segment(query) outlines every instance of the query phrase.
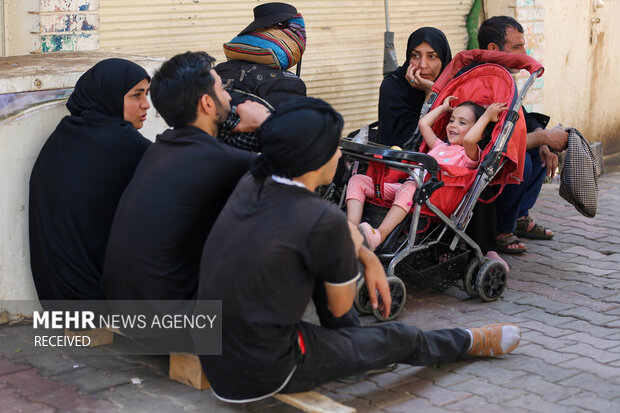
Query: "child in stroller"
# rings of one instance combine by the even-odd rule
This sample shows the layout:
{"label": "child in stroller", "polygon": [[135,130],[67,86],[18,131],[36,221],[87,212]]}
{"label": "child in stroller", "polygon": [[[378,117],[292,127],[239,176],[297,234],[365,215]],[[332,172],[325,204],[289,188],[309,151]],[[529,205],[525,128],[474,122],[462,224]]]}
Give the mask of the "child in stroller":
{"label": "child in stroller", "polygon": [[[362,218],[377,229],[394,203],[386,200],[386,188],[392,183],[402,182],[406,178],[412,178],[416,184],[415,193],[403,205],[412,211],[379,246],[376,253],[385,265],[392,297],[392,305],[389,319],[395,318],[405,304],[406,290],[402,277],[422,288],[442,292],[462,280],[463,289],[470,297],[479,297],[485,301],[493,301],[501,296],[506,285],[508,269],[502,261],[484,254],[479,245],[465,232],[477,202],[492,202],[493,198],[482,197],[482,192],[489,185],[496,185],[491,195],[499,193],[506,184],[519,182],[522,176],[525,151],[526,130],[521,108],[524,97],[536,78],[542,74],[543,67],[531,57],[487,50],[472,50],[459,53],[435,82],[428,106],[442,106],[448,96],[458,96],[457,104],[466,99],[486,106],[498,102],[507,102],[507,110],[497,111],[498,120],[491,135],[491,140],[479,154],[479,164],[475,170],[459,164],[439,164],[445,157],[435,158],[426,153],[430,149],[419,133],[414,134],[404,146],[406,150],[396,150],[370,142],[360,143],[354,139],[342,139],[341,146],[344,161],[342,174],[325,192],[328,197],[338,195],[339,205],[343,206],[351,176],[366,168],[366,175],[372,177],[373,189],[370,196],[364,195],[357,206],[364,202]],[[386,319],[368,306],[368,293],[360,282],[355,300],[355,306],[362,314],[372,313],[380,320]],[[450,113],[436,113],[438,117],[428,122],[437,137],[445,138]],[[528,70],[531,74],[518,94],[514,80],[506,68]]]}
{"label": "child in stroller", "polygon": [[[494,123],[498,121],[501,112],[507,110],[507,103],[492,103],[486,110],[481,106],[471,101],[466,101],[453,108],[449,104],[458,97],[448,96],[441,105],[432,110],[419,121],[419,128],[426,145],[430,148],[429,155],[437,159],[439,165],[456,164],[472,169],[477,168],[481,159],[479,142],[483,147],[489,142],[490,136],[481,141],[489,123]],[[375,249],[396,227],[408,214],[412,206],[412,201],[416,188],[416,184],[412,179],[408,179],[403,183],[389,183],[384,186],[384,200],[393,202],[389,211],[377,229],[373,228],[368,222],[361,222],[365,198],[372,198],[374,194],[374,186],[372,178],[366,175],[357,174],[352,176],[348,183],[346,197],[347,213],[348,219],[362,231],[371,249]],[[446,133],[449,143],[442,142],[433,131],[432,126],[436,119],[446,112],[452,112],[446,127]]]}

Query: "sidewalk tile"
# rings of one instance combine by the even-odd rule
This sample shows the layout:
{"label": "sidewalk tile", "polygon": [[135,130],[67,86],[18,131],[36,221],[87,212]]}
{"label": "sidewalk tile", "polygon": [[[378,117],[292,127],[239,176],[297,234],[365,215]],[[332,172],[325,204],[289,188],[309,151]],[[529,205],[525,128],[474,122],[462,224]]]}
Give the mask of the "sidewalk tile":
{"label": "sidewalk tile", "polygon": [[9,374],[8,375],[0,376],[0,381],[19,391],[22,396],[27,397],[61,387],[66,386],[66,383],[53,381],[47,379],[39,375],[38,371],[32,368],[20,371]]}
{"label": "sidewalk tile", "polygon": [[436,413],[447,413],[451,410],[447,410],[447,406],[443,408],[436,406],[432,405],[428,400],[420,397],[417,397],[401,403],[385,408],[384,410],[389,413],[409,413],[413,412]]}
{"label": "sidewalk tile", "polygon": [[506,405],[517,408],[524,408],[533,412],[556,413],[580,413],[583,411],[579,408],[566,406],[546,401],[536,394],[528,394],[507,402]]}
{"label": "sidewalk tile", "polygon": [[524,379],[517,379],[505,384],[506,387],[521,389],[527,392],[536,394],[548,402],[556,403],[582,391],[580,388],[559,385],[546,380],[537,375],[532,375]]}
{"label": "sidewalk tile", "polygon": [[[453,390],[459,390],[465,392],[471,393],[491,402],[501,404],[507,400],[514,399],[526,393],[523,390],[510,388],[509,386],[501,386],[480,378],[476,378],[472,380],[454,385],[450,387]],[[516,381],[521,380],[525,380],[523,379],[516,379]]]}
{"label": "sidewalk tile", "polygon": [[524,371],[534,375],[540,375],[549,381],[556,382],[576,376],[582,372],[576,369],[563,368],[551,365],[538,358],[527,358],[515,365],[515,369]]}
{"label": "sidewalk tile", "polygon": [[565,347],[560,350],[564,352],[573,353],[582,356],[591,358],[601,363],[606,364],[620,359],[620,353],[614,353],[598,349],[584,343],[580,343]]}
{"label": "sidewalk tile", "polygon": [[7,360],[3,358],[0,358],[0,376],[32,368],[29,365],[25,364],[16,363],[12,361]]}
{"label": "sidewalk tile", "polygon": [[603,380],[589,373],[581,373],[577,375],[562,381],[558,384],[562,385],[576,387],[595,393],[600,397],[607,400],[613,400],[620,397],[620,380],[615,381],[615,386],[611,385],[614,381]]}
{"label": "sidewalk tile", "polygon": [[558,365],[559,367],[575,369],[590,373],[604,380],[610,380],[620,376],[620,367],[614,367],[602,364],[597,362],[592,359],[585,357],[577,357],[577,358],[567,361]]}
{"label": "sidewalk tile", "polygon": [[25,399],[18,394],[17,390],[10,388],[0,388],[0,411],[3,413],[55,413],[55,409],[42,403],[32,402]]}
{"label": "sidewalk tile", "polygon": [[618,412],[618,403],[615,401],[604,400],[592,393],[581,393],[560,402],[561,406],[573,406],[591,411],[602,412]]}

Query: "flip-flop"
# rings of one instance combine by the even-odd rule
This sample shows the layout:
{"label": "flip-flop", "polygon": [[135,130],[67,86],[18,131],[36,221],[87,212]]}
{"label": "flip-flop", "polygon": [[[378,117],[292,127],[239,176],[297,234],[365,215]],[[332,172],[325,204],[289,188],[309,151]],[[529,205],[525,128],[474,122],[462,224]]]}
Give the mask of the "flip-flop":
{"label": "flip-flop", "polygon": [[518,236],[531,239],[535,239],[548,240],[553,238],[554,234],[547,234],[548,229],[541,225],[534,223],[534,225],[529,231],[528,228],[534,220],[528,215],[526,217],[518,219],[516,227],[514,234]]}
{"label": "flip-flop", "polygon": [[496,243],[497,251],[505,253],[515,254],[522,253],[527,251],[527,247],[517,248],[508,248],[509,245],[523,242],[513,234],[508,235],[508,236],[501,238],[496,237]]}

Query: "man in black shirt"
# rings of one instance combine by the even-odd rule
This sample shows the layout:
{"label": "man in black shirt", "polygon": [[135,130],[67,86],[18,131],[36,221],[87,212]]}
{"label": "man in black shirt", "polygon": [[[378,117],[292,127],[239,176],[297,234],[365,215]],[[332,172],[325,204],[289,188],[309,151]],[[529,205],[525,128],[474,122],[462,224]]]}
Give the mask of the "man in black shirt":
{"label": "man in black shirt", "polygon": [[[187,53],[176,56],[164,63],[152,79],[151,90],[153,104],[171,128],[157,136],[156,142],[146,151],[118,205],[107,248],[102,285],[107,300],[193,300],[196,293],[201,250],[213,223],[240,177],[248,170],[252,157],[250,153],[218,142],[215,137],[219,127],[230,111],[229,96],[222,86],[221,79],[212,68],[214,59],[204,52]],[[238,128],[253,130],[270,114],[263,106],[249,101],[238,106],[241,121]],[[145,311],[164,311],[154,308]]]}
{"label": "man in black shirt", "polygon": [[[391,323],[362,327],[352,309],[359,272],[356,257],[366,264],[365,282],[370,292],[378,291],[384,301],[390,301],[384,269],[377,257],[366,247],[355,247],[346,217],[336,206],[322,199],[313,192],[316,188],[332,181],[341,152],[338,146],[343,124],[342,117],[329,104],[317,99],[304,98],[281,105],[261,127],[259,133],[263,143],[263,152],[234,190],[213,227],[203,250],[197,298],[201,300],[222,300],[222,356],[200,356],[203,367],[217,397],[228,402],[247,402],[261,399],[279,392],[291,393],[310,390],[321,383],[398,363],[424,365],[451,361],[464,354],[481,355],[502,355],[518,346],[521,331],[514,325],[492,325],[477,329],[449,329],[424,332],[415,327],[399,323]],[[312,296],[319,315],[321,326],[300,320]],[[197,354],[207,338],[198,330],[194,337]]]}

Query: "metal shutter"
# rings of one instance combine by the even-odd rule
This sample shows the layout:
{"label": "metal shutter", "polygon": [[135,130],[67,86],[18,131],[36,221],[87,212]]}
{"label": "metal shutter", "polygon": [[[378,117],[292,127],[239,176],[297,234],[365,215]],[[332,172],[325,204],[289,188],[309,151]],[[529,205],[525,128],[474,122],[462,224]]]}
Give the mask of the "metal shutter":
{"label": "metal shutter", "polygon": [[[383,33],[385,29],[384,2],[364,0],[325,1],[289,0],[305,18],[308,35],[307,49],[302,62],[302,76],[308,87],[308,94],[327,100],[342,113],[346,121],[345,130],[352,130],[377,119],[378,88],[382,79],[383,51]],[[224,59],[222,45],[253,20],[252,10],[259,2],[244,0],[223,1],[211,0],[105,0],[100,2],[100,50],[166,57],[189,50],[205,50],[219,60]],[[403,62],[407,38],[412,31],[423,26],[435,26],[446,32],[453,54],[466,48],[467,40],[465,19],[474,0],[444,0],[422,1],[390,0],[389,4],[391,31],[395,32],[395,46],[399,64]]]}

